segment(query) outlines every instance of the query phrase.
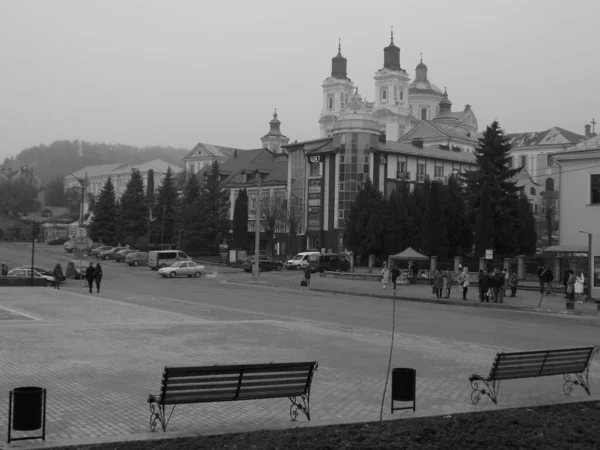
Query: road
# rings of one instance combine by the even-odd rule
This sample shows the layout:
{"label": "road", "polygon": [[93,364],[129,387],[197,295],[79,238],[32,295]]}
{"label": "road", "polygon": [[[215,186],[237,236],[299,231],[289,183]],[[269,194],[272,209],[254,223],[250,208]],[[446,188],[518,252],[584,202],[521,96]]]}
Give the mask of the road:
{"label": "road", "polygon": [[[209,266],[201,278],[164,279],[147,268],[102,261],[104,277],[100,294],[91,294],[76,281],[70,279],[60,291],[44,288],[7,288],[0,290],[0,360],[6,363],[0,369],[0,392],[5,394],[17,385],[41,385],[47,387],[55,399],[49,402],[49,440],[144,436],[148,425],[143,403],[149,391],[156,391],[163,365],[315,360],[320,363],[311,394],[315,410],[311,424],[378,418],[389,354],[394,302],[387,299],[284,290],[229,283],[251,278],[245,271]],[[556,315],[397,301],[392,367],[414,367],[417,371],[418,414],[444,414],[498,407],[485,398],[477,407],[470,404],[469,374],[488,371],[496,351],[520,350],[598,344],[600,318]],[[230,405],[214,404],[178,408],[169,429],[175,432],[267,428],[285,423],[286,406],[279,399]],[[541,379],[506,382],[501,393],[501,406],[510,407],[565,401],[560,376]],[[35,265],[50,268],[58,261],[64,268],[70,257],[61,247],[36,246]],[[30,262],[30,245],[4,244],[0,246],[0,259],[12,267]],[[600,364],[594,363],[591,373],[593,398],[599,398]],[[261,273],[262,279],[299,278],[298,271]],[[107,399],[110,415],[98,421],[98,398]],[[7,423],[6,408],[0,405],[0,427]],[[571,399],[589,398],[578,391]],[[385,416],[390,417],[387,402]]]}

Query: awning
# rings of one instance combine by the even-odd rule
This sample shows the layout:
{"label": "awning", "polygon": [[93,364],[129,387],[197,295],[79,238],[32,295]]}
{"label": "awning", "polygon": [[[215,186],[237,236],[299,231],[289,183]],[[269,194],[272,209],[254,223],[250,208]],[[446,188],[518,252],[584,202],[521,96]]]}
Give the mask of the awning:
{"label": "awning", "polygon": [[544,252],[567,253],[588,253],[588,246],[579,246],[557,245],[553,245],[555,246],[550,246],[544,249]]}
{"label": "awning", "polygon": [[411,261],[428,260],[430,258],[417,252],[410,247],[400,253],[388,257],[392,260],[400,260]]}

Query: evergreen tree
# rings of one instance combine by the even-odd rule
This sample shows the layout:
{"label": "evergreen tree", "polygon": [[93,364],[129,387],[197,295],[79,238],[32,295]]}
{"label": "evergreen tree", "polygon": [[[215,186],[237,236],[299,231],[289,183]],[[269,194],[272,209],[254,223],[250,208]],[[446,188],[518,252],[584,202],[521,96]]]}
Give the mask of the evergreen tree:
{"label": "evergreen tree", "polygon": [[67,198],[65,194],[64,177],[57,176],[48,184],[45,190],[45,205],[50,206],[68,206]]}
{"label": "evergreen tree", "polygon": [[475,236],[475,256],[480,257],[485,256],[487,248],[494,250],[495,233],[493,212],[490,194],[490,189],[487,183],[484,183],[481,191],[479,200],[478,202],[479,206],[477,210],[476,223],[474,230]]}
{"label": "evergreen tree", "polygon": [[516,233],[517,243],[522,254],[529,255],[533,255],[536,251],[537,236],[536,229],[536,223],[535,218],[532,212],[532,206],[529,202],[525,194],[521,191],[519,199],[519,208],[520,212],[518,216],[526,218],[519,223],[517,232]]}
{"label": "evergreen tree", "polygon": [[375,187],[369,178],[358,192],[350,210],[350,215],[345,224],[344,239],[347,247],[358,255],[360,255],[363,262],[367,258],[369,254],[380,254],[383,250],[383,243],[386,232],[385,227],[385,202],[382,193]]}
{"label": "evergreen tree", "polygon": [[430,197],[430,189],[431,183],[428,177],[421,183],[417,183],[414,187],[412,194],[412,215],[414,223],[414,229],[413,244],[415,249],[421,252],[425,252],[425,236],[423,231],[425,228],[425,215]]}
{"label": "evergreen tree", "polygon": [[444,186],[442,203],[444,208],[445,220],[446,225],[449,256],[458,256],[466,253],[470,253],[472,244],[472,233],[473,227],[466,216],[466,206],[464,198],[464,191],[457,176],[452,175],[448,179],[448,183]]}
{"label": "evergreen tree", "polygon": [[230,203],[229,190],[222,187],[219,165],[216,160],[211,165],[208,177],[201,190],[201,194],[194,204],[193,207],[200,216],[198,222],[198,234],[200,243],[207,248],[214,250],[218,250],[218,245],[228,238],[231,224],[229,219],[230,209]]}
{"label": "evergreen tree", "polygon": [[154,178],[154,174],[153,169],[149,169],[148,173],[146,191],[145,201],[146,207],[150,209],[155,206],[155,195]]}
{"label": "evergreen tree", "polygon": [[236,199],[234,206],[234,210],[232,227],[233,237],[233,244],[236,249],[247,249],[248,245],[248,197],[246,189],[241,189]]}
{"label": "evergreen tree", "polygon": [[175,185],[173,173],[169,167],[162,181],[157,193],[154,218],[156,217],[155,225],[153,227],[153,242],[170,243],[176,239],[176,231],[178,207],[178,193]]}
{"label": "evergreen tree", "polygon": [[192,173],[183,187],[183,192],[179,204],[179,211],[177,228],[183,235],[186,249],[191,249],[190,243],[195,229],[196,215],[192,208],[199,198],[201,194],[200,187],[196,175]]}
{"label": "evergreen tree", "polygon": [[447,233],[444,212],[440,203],[440,183],[433,181],[429,187],[429,197],[425,209],[423,223],[423,249],[426,255],[435,255],[442,259],[447,258]]}
{"label": "evergreen tree", "polygon": [[138,170],[132,170],[131,178],[128,183],[124,192],[120,199],[119,228],[119,242],[132,246],[136,243],[138,238],[146,235],[147,230],[147,226],[145,198],[143,179]]}
{"label": "evergreen tree", "polygon": [[107,245],[115,245],[117,242],[117,223],[118,211],[114,187],[110,176],[105,183],[99,195],[94,212],[94,216],[89,226],[89,236],[96,242],[101,242]]}
{"label": "evergreen tree", "polygon": [[519,188],[513,178],[520,172],[521,168],[510,169],[511,160],[509,139],[496,120],[488,126],[479,141],[479,145],[475,152],[478,169],[461,175],[467,185],[467,196],[470,208],[470,217],[474,223],[480,204],[481,193],[484,183],[488,185],[494,235],[494,249],[500,255],[516,255],[520,250],[516,235],[521,221],[528,221],[531,212],[527,212],[525,217],[521,216],[524,212],[519,206]]}

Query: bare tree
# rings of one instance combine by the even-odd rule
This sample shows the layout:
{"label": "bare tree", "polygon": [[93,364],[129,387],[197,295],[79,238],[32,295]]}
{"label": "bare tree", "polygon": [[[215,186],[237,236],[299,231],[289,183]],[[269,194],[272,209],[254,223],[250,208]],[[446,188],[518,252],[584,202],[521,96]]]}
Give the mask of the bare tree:
{"label": "bare tree", "polygon": [[553,240],[552,236],[555,229],[554,229],[557,222],[558,206],[557,201],[551,198],[545,198],[543,202],[543,209],[544,219],[546,227],[547,239],[547,245],[550,246],[553,244]]}
{"label": "bare tree", "polygon": [[273,243],[276,231],[280,227],[285,224],[286,216],[286,205],[285,192],[281,191],[274,191],[272,196],[269,190],[261,194],[261,225],[266,234],[267,242],[267,256],[272,258],[273,252]]}
{"label": "bare tree", "polygon": [[300,199],[297,197],[291,197],[290,202],[285,201],[285,222],[287,237],[287,251],[290,255],[292,243],[297,234],[299,226],[301,219],[301,215],[302,211],[299,202]]}

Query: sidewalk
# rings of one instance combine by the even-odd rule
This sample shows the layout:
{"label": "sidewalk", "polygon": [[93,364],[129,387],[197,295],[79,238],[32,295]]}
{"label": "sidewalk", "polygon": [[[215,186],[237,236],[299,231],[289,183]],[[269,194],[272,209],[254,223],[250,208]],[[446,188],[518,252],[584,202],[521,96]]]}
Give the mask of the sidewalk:
{"label": "sidewalk", "polygon": [[[467,296],[467,301],[463,301],[461,292],[457,286],[453,286],[449,299],[438,300],[429,285],[418,285],[398,286],[396,292],[396,298],[400,300],[457,305],[462,306],[481,307],[567,314],[594,316],[600,317],[600,313],[595,302],[589,302],[581,304],[575,303],[575,309],[567,311],[563,292],[558,292],[543,297],[541,306],[537,307],[540,301],[540,293],[532,290],[518,290],[515,298],[504,296],[504,304],[492,303],[481,303],[478,298],[479,292],[476,285],[470,287]],[[262,280],[256,281],[251,279],[239,280],[231,279],[227,282],[242,284],[257,285],[300,290],[308,290],[338,294],[384,298],[394,298],[394,292],[390,283],[387,289],[383,290],[380,282],[370,281],[325,278],[316,274],[311,277],[311,285],[307,288],[300,288],[301,273],[296,277],[285,277],[274,274],[261,274]]]}

